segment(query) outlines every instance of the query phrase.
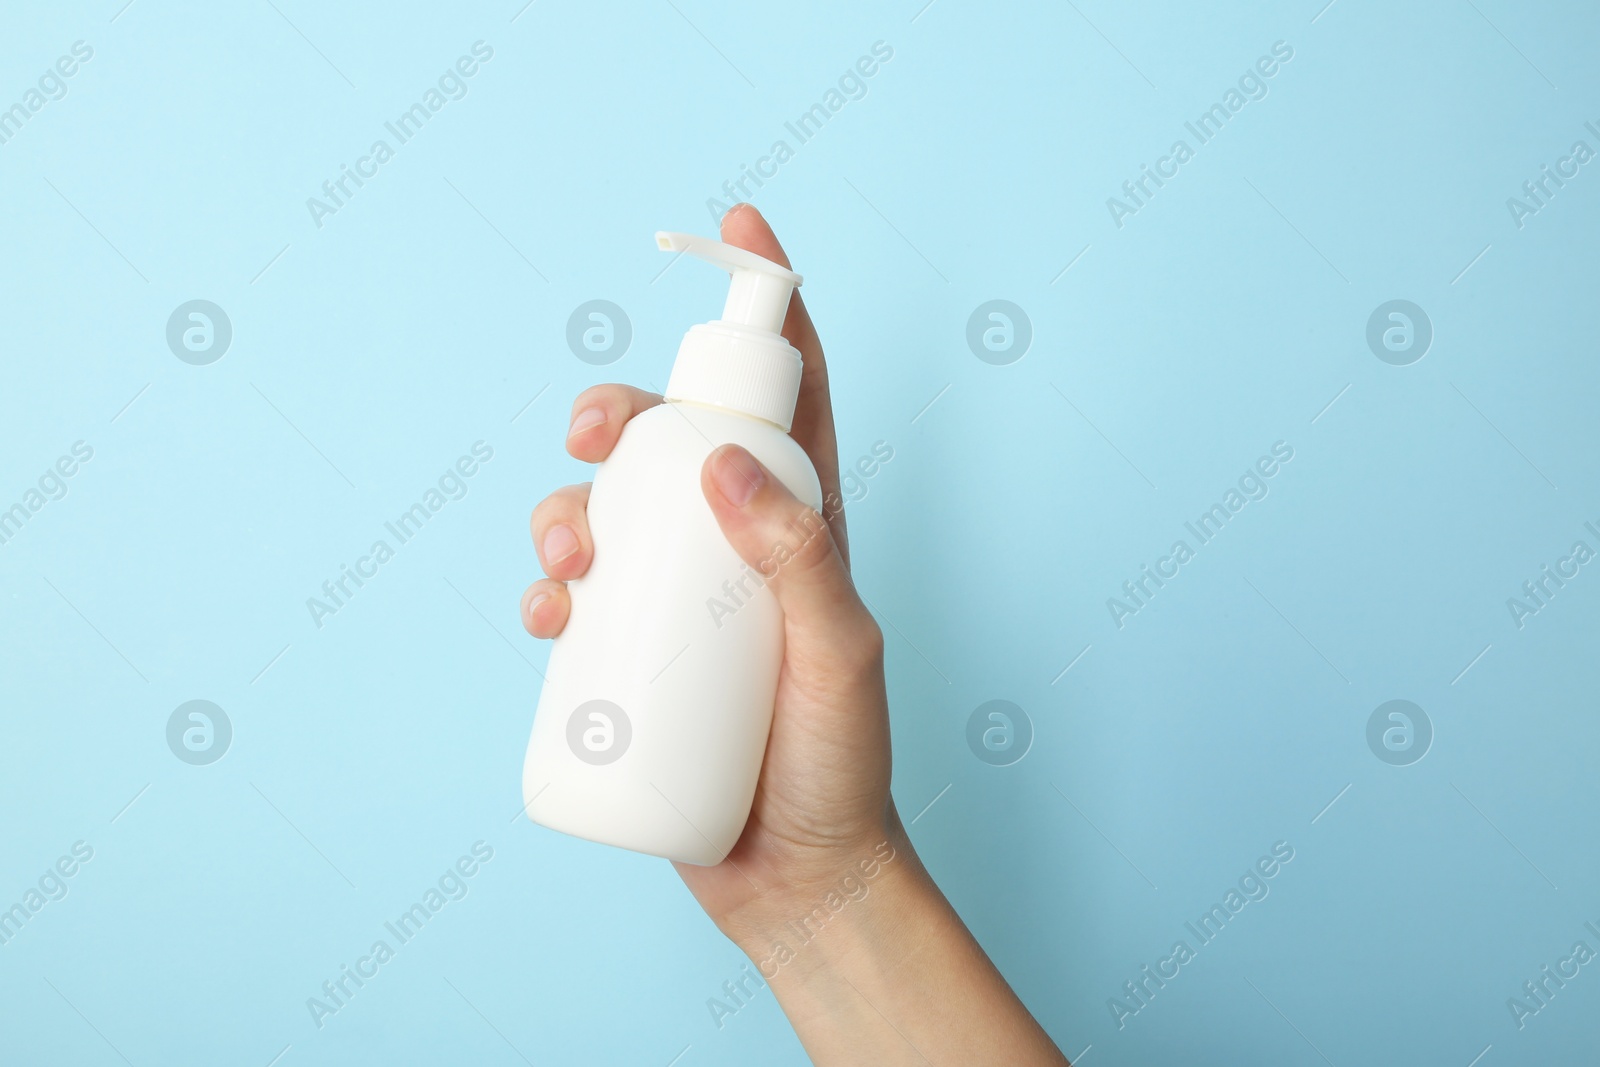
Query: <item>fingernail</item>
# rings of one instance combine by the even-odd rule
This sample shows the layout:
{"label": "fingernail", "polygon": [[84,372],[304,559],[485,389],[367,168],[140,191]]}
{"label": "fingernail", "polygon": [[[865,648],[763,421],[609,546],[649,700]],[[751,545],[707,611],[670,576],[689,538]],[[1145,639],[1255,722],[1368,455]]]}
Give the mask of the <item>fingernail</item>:
{"label": "fingernail", "polygon": [[538,606],[544,602],[551,599],[550,594],[541,592],[533,597],[530,601],[527,610],[528,615],[531,620]]}
{"label": "fingernail", "polygon": [[735,446],[725,446],[713,470],[713,478],[722,494],[733,506],[742,508],[750,501],[766,479],[764,471],[749,453]]}
{"label": "fingernail", "polygon": [[562,523],[550,529],[545,536],[543,544],[546,564],[551,565],[563,561],[578,551],[580,543],[572,527]]}
{"label": "fingernail", "polygon": [[569,439],[606,421],[606,411],[602,408],[595,407],[585,409],[574,417],[569,428]]}

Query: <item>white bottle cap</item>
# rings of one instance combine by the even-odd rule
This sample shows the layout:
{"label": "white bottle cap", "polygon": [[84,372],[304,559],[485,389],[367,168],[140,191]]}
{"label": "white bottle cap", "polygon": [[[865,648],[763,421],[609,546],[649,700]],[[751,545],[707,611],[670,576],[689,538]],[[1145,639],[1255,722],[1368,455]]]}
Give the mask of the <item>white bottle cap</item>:
{"label": "white bottle cap", "polygon": [[730,291],[720,319],[691,327],[682,342],[666,388],[665,398],[722,407],[790,429],[802,375],[802,356],[780,335],[793,289],[802,284],[801,276],[752,252],[710,239],[682,233],[658,232],[655,238],[660,249],[687,253],[731,272]]}

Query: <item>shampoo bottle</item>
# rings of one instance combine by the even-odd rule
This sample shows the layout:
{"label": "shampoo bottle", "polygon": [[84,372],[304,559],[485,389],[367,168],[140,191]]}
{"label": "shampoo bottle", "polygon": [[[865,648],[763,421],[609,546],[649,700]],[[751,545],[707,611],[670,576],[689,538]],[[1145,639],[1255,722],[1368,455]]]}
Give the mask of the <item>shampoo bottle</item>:
{"label": "shampoo bottle", "polygon": [[565,629],[553,642],[524,768],[524,809],[535,822],[576,836],[693,864],[718,864],[738,840],[749,815],[771,723],[784,642],[782,612],[758,568],[747,566],[725,540],[701,488],[701,466],[715,447],[732,442],[751,452],[798,498],[819,511],[823,500],[815,469],[789,433],[802,375],[802,358],[780,333],[798,275],[746,250],[687,234],[657,233],[658,246],[718,265],[730,273],[730,288],[721,319],[691,327],[681,343],[661,405],[634,416],[594,478],[587,513],[594,549],[588,573],[569,583],[571,610]]}

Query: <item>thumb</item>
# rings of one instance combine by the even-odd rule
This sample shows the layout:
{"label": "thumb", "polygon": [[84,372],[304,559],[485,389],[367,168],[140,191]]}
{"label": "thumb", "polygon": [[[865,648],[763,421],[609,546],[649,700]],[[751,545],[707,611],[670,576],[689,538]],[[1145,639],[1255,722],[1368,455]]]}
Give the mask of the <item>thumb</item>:
{"label": "thumb", "polygon": [[876,625],[857,594],[825,519],[814,509],[796,498],[772,473],[743,448],[728,443],[713,451],[702,468],[702,490],[726,538],[744,562],[757,572],[775,593],[791,633],[826,635],[841,642],[864,638]]}

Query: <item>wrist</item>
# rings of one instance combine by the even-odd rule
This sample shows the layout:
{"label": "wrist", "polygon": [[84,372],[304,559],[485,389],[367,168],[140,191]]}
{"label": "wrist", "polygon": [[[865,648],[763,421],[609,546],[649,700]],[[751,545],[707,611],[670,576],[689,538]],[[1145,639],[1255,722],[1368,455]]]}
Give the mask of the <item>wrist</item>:
{"label": "wrist", "polygon": [[747,955],[789,1019],[813,1061],[820,1065],[928,1061],[927,1052],[940,1051],[940,1062],[994,1062],[1065,1065],[1065,1060],[1007,985],[923,867],[890,806],[886,833],[867,844],[830,847],[825,862],[805,864],[812,871],[838,870],[837,876],[784,880],[782,891],[758,893],[722,927]]}
{"label": "wrist", "polygon": [[798,986],[825,972],[847,973],[863,965],[874,971],[913,952],[934,908],[947,907],[897,821],[892,829],[851,849],[841,850],[830,872],[755,899],[724,925],[724,930],[750,959],[765,981],[778,988]]}

